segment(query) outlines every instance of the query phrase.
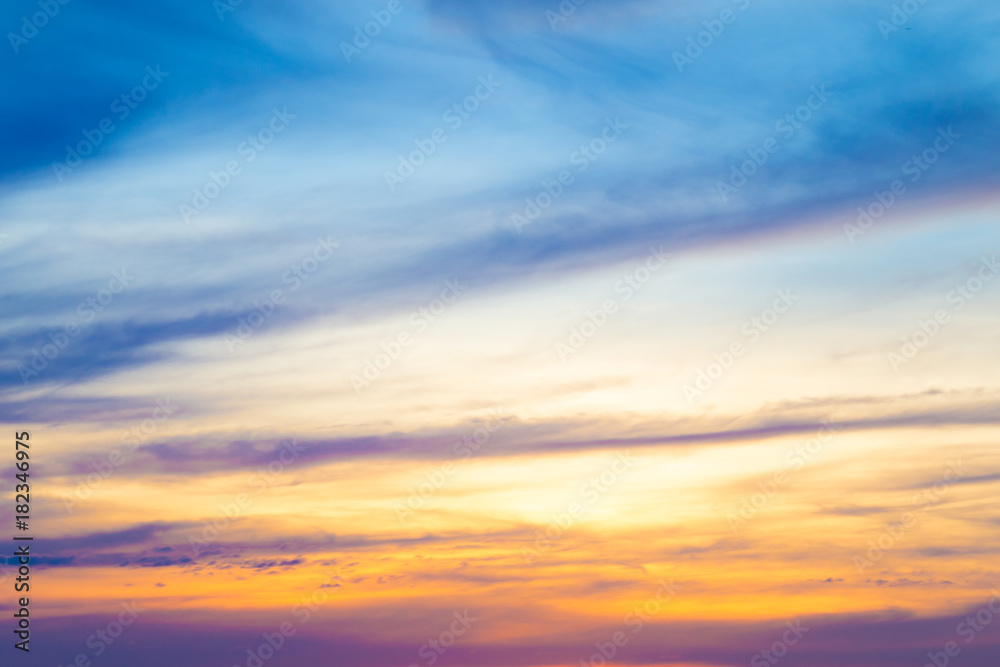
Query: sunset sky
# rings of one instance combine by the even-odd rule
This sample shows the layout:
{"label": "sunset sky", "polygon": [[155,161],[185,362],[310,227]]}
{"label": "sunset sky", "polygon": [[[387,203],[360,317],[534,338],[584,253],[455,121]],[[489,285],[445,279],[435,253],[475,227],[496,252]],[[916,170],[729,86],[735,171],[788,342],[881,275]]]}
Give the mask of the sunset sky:
{"label": "sunset sky", "polygon": [[1000,662],[1000,358],[1000,9],[995,2],[720,0],[460,0],[85,2],[12,1],[0,9],[6,39],[1,102],[5,117],[0,202],[1,420],[7,425],[0,520],[14,534],[14,432],[31,432],[33,546],[31,655],[13,649],[15,558],[0,559],[1,664],[61,667],[626,667],[996,667]]}

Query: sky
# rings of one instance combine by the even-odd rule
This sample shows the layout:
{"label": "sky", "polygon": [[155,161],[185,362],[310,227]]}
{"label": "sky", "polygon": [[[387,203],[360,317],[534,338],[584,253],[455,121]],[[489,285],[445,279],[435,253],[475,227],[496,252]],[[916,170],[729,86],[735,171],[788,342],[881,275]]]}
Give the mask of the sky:
{"label": "sky", "polygon": [[3,148],[0,176],[0,420],[7,426],[0,521],[15,526],[16,433],[31,434],[31,652],[15,648],[17,557],[0,559],[3,664],[61,666],[614,667],[996,667],[1000,656],[998,315],[1000,303],[1000,40],[1000,8],[993,2],[718,0],[373,0],[336,2],[15,0],[1,7]]}

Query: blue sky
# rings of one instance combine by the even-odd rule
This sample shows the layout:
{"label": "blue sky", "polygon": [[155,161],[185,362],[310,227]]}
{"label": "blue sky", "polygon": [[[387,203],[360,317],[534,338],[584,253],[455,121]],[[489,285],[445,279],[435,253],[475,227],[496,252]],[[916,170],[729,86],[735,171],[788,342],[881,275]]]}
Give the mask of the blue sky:
{"label": "blue sky", "polygon": [[[868,3],[766,4],[590,3],[551,28],[545,3],[408,3],[350,64],[339,47],[380,8],[355,2],[333,7],[304,3],[273,10],[246,3],[218,13],[209,3],[133,7],[67,5],[15,54],[10,52],[9,126],[6,199],[8,229],[20,230],[8,243],[11,292],[5,297],[22,330],[41,332],[46,305],[81,301],[117,260],[145,265],[142,290],[158,301],[163,330],[149,340],[214,333],[213,312],[240,313],[253,287],[264,288],[276,261],[322,234],[333,234],[351,249],[339,266],[351,272],[350,284],[332,271],[322,277],[338,296],[295,305],[296,315],[356,306],[392,308],[403,292],[441,280],[444,266],[489,285],[517,276],[616,261],[650,242],[686,247],[798,225],[809,216],[850,214],[900,175],[905,162],[931,145],[942,127],[962,136],[955,147],[922,176],[916,198],[957,192],[975,198],[996,176],[996,45],[986,38],[997,12],[987,3],[924,6],[908,25],[884,38],[877,25],[891,10]],[[598,136],[609,117],[629,127],[538,220],[519,233],[510,218],[570,163],[572,154]],[[267,125],[275,107],[296,117],[191,224],[176,212],[230,160],[244,161],[237,147]],[[24,281],[25,268],[43,263],[33,239],[54,233],[73,250],[72,280]],[[385,186],[385,174],[437,128],[446,129],[448,140],[394,193]],[[779,139],[778,153],[725,202],[718,186],[769,138]],[[107,117],[115,126],[80,166],[57,180],[53,165]],[[695,61],[679,73],[673,57],[727,8],[735,18]],[[492,76],[500,85],[456,130],[443,119],[448,109],[476,91],[479,76]],[[777,124],[807,102],[815,86],[830,96],[790,138]],[[123,120],[113,102],[147,80],[147,66],[167,73]],[[156,243],[129,243],[125,253],[105,241],[137,234]],[[31,6],[11,6],[6,20],[13,25]]]}

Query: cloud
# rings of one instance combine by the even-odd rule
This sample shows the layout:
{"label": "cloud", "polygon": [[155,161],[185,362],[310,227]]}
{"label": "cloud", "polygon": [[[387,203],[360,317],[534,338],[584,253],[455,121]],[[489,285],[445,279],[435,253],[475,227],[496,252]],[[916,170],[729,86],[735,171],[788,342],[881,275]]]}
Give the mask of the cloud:
{"label": "cloud", "polygon": [[[415,662],[420,644],[448,627],[455,608],[444,603],[418,609],[405,600],[395,600],[391,609],[375,604],[346,618],[329,606],[322,607],[305,626],[289,613],[264,618],[247,613],[212,611],[212,623],[183,622],[178,616],[148,609],[139,617],[143,620],[126,629],[129,639],[113,647],[103,660],[110,667],[143,664],[152,667],[168,667],[180,663],[198,667],[239,662],[264,642],[262,633],[273,633],[281,622],[293,622],[297,632],[277,654],[289,664],[312,664],[334,654],[342,667],[387,667]],[[788,629],[782,619],[757,625],[730,621],[691,620],[647,623],[638,634],[622,624],[603,624],[582,634],[568,629],[575,626],[567,618],[543,639],[517,642],[490,639],[484,628],[506,616],[503,610],[480,608],[456,601],[479,619],[470,634],[448,650],[448,660],[457,664],[474,664],[486,667],[552,666],[572,664],[589,658],[597,642],[606,642],[614,632],[625,631],[630,642],[619,651],[615,662],[625,665],[746,664],[752,656],[780,639]],[[966,618],[962,615],[918,619],[898,614],[804,617],[800,626],[809,629],[782,659],[782,664],[798,667],[904,667],[926,661],[928,652],[940,652],[948,641],[960,642],[962,664],[971,667],[993,667],[1000,636],[994,624],[969,645],[955,635],[955,627]],[[39,659],[53,663],[83,651],[86,637],[109,623],[110,617],[90,616],[50,618],[51,640],[38,645]],[[358,638],[381,627],[384,635],[387,623],[407,629],[412,637],[374,643]],[[519,616],[540,622],[539,610],[520,609]]]}
{"label": "cloud", "polygon": [[[212,335],[219,335],[228,329],[234,329],[239,318],[247,315],[250,311],[237,312],[215,311],[167,321],[152,321],[96,322],[92,324],[77,324],[76,335],[70,338],[65,327],[28,330],[5,337],[0,349],[7,358],[17,360],[17,368],[0,375],[0,388],[12,389],[32,385],[86,381],[113,372],[169,359],[169,353],[155,347],[164,343],[177,342]],[[20,407],[16,402],[0,410],[0,420],[15,421],[22,419],[28,408],[22,401]],[[55,355],[44,356],[42,348],[57,349],[54,342],[58,338],[64,345]],[[58,413],[56,405],[41,408],[42,413]],[[31,404],[32,413],[37,415],[36,405]]]}
{"label": "cloud", "polygon": [[[772,406],[755,414],[723,417],[670,419],[634,424],[590,420],[574,421],[526,422],[512,418],[503,421],[503,427],[491,436],[489,448],[476,456],[485,457],[518,456],[533,453],[569,452],[605,449],[749,443],[787,435],[812,434],[829,427],[830,415],[837,415],[833,427],[839,433],[931,426],[964,425],[996,425],[1000,416],[1000,405],[982,399],[970,401],[966,393],[933,394],[938,403],[930,404],[928,394],[894,397],[865,396],[818,399]],[[216,436],[164,438],[138,448],[115,474],[127,477],[168,474],[211,474],[223,471],[256,469],[277,460],[290,445],[296,453],[290,465],[297,469],[352,459],[448,460],[459,457],[454,446],[482,424],[478,419],[455,427],[409,433],[321,439],[295,437],[263,439],[227,439]],[[92,470],[93,453],[67,457],[47,470],[50,475],[81,475]]]}
{"label": "cloud", "polygon": [[[114,261],[126,249],[154,290],[124,301],[115,321],[93,326],[39,381],[81,380],[170,358],[153,344],[216,335],[286,271],[272,252],[324,230],[356,242],[343,266],[324,270],[293,307],[290,325],[339,310],[355,317],[404,308],[445,277],[460,275],[477,289],[617,262],[655,244],[683,253],[833,216],[850,222],[856,209],[903,175],[903,165],[932,145],[940,128],[952,127],[962,138],[909,188],[905,201],[989,192],[998,179],[1000,95],[986,83],[998,69],[989,37],[996,20],[988,3],[921,9],[921,28],[884,40],[876,28],[882,10],[853,3],[753,4],[687,72],[676,72],[672,55],[714,15],[708,7],[646,2],[588,2],[573,16],[616,17],[613,31],[594,18],[564,33],[544,26],[549,2],[518,0],[496,3],[439,0],[413,7],[352,67],[341,58],[338,38],[350,38],[361,7],[334,9],[301,3],[273,23],[246,2],[221,22],[210,3],[151,4],[138,8],[109,2],[100,10],[69,4],[11,64],[20,109],[45,109],[22,121],[32,130],[12,139],[11,173],[30,174],[6,194],[10,265],[1,277],[12,286],[3,303],[27,318],[70,311],[78,299],[73,288],[106,270],[98,261],[65,265],[34,241],[57,229],[78,241],[82,253]],[[176,206],[228,158],[276,103],[297,108],[296,134],[248,167],[229,197],[220,197],[194,228],[181,230]],[[442,148],[408,193],[387,199],[382,174],[413,141],[443,122],[440,113],[469,92],[470,81],[490,71],[506,82],[490,111],[482,111]],[[93,170],[61,185],[47,172],[69,143],[104,115],[111,99],[130,89],[145,66],[160,61],[171,75],[99,149]],[[570,153],[593,138],[607,116],[620,116],[631,128],[549,209],[519,236],[509,221],[544,180],[568,166]],[[832,97],[725,203],[716,186],[806,101],[812,87],[826,85]],[[11,333],[4,352],[21,359],[52,332],[48,324]],[[424,31],[418,13],[469,28],[456,34]],[[140,303],[155,293],[171,310],[157,322]],[[117,246],[102,242],[110,219],[128,240]],[[95,182],[128,195],[107,203],[95,195]],[[543,23],[531,39],[509,25],[529,20]],[[434,55],[455,68],[424,64],[410,53]],[[20,281],[26,270],[49,275],[45,285]],[[443,43],[473,58],[441,53]],[[64,45],[86,44],[84,59]],[[18,387],[16,372],[0,386]]]}

